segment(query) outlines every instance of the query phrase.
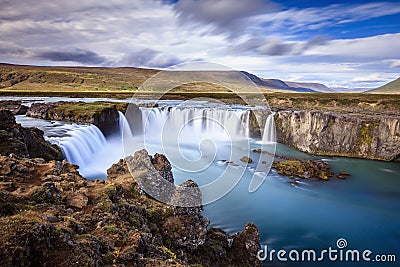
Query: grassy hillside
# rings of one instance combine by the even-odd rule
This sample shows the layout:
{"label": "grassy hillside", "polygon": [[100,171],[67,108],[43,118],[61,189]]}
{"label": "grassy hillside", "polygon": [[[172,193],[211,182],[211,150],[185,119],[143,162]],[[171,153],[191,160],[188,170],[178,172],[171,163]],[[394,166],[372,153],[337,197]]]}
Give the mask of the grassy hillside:
{"label": "grassy hillside", "polygon": [[[111,68],[95,67],[63,67],[41,66],[31,66],[4,64],[0,64],[0,92],[31,92],[35,93],[42,92],[62,93],[63,92],[95,92],[102,93],[123,92],[130,93],[134,92],[148,79],[159,72],[159,70],[128,67]],[[190,79],[196,81],[199,72],[193,71],[185,71],[183,76],[183,72],[178,72],[174,75],[160,78],[160,82],[157,86],[164,88],[168,88],[176,82],[182,82],[182,85],[176,87],[172,86],[176,92],[210,92],[214,93],[223,92],[229,92],[233,88],[244,90],[255,91],[253,87],[243,88],[237,84],[246,84],[246,76],[240,73],[232,71],[202,71],[202,76],[216,82],[214,83],[207,83],[202,81],[186,83],[183,77],[190,77]],[[280,87],[267,86],[261,83],[256,83],[262,92],[271,92],[280,91]],[[218,81],[230,81],[223,86],[218,85]],[[146,87],[142,90],[149,91],[153,91],[156,89]]]}
{"label": "grassy hillside", "polygon": [[[73,93],[76,92],[88,92],[111,93],[120,92],[133,93],[148,79],[159,72],[159,70],[128,67],[109,68],[101,67],[73,67],[35,66],[4,64],[0,64],[0,92],[44,92],[60,93],[65,92]],[[329,88],[321,84],[284,82],[277,79],[265,79],[244,71],[240,72],[234,71],[201,71],[202,77],[206,77],[215,83],[208,83],[200,81],[187,83],[183,81],[183,77],[189,77],[191,81],[195,81],[199,76],[199,71],[185,71],[183,76],[183,72],[177,72],[177,75],[159,78],[161,82],[157,85],[163,89],[178,81],[183,83],[175,88],[174,91],[179,92],[201,92],[220,93],[229,92],[232,90],[251,91],[255,91],[249,80],[258,86],[263,93],[279,92],[315,92],[319,91],[330,92]],[[155,88],[141,88],[141,91],[154,91]],[[229,81],[225,83],[222,81]]]}
{"label": "grassy hillside", "polygon": [[400,78],[397,79],[386,84],[382,86],[372,90],[368,91],[368,93],[373,93],[392,94],[400,94]]}
{"label": "grassy hillside", "polygon": [[[29,96],[59,96],[82,97],[100,97],[123,98],[131,97],[142,84],[148,79],[159,72],[159,70],[128,67],[120,68],[85,67],[59,67],[0,64],[0,95]],[[283,96],[288,97],[296,102],[296,99],[306,100],[310,103],[316,103],[320,101],[332,101],[336,103],[342,101],[349,101],[356,96],[357,101],[380,104],[390,100],[374,94],[370,100],[369,94],[307,93],[295,93],[289,89],[295,86],[309,87],[317,84],[294,83],[289,85],[279,80],[269,79],[262,79],[252,74],[244,72],[240,73],[231,71],[210,71],[202,72],[203,76],[217,83],[196,82],[184,83],[169,93],[168,99],[183,99],[190,98],[196,95],[200,97],[213,97],[217,99],[231,99],[236,97],[231,92],[232,88],[250,93],[254,92],[254,87],[247,88],[243,86],[243,80],[252,80],[265,95]],[[181,81],[182,77],[188,77],[189,81],[196,81],[200,72],[189,71],[182,75],[177,71],[175,76],[161,77],[157,86],[162,89],[169,88],[172,83]],[[388,93],[395,94],[399,93],[400,80],[399,79],[371,92],[373,93]],[[145,87],[140,91],[146,91],[142,98],[150,98],[154,88]],[[218,85],[218,81],[230,81],[224,86]]]}
{"label": "grassy hillside", "polygon": [[148,78],[158,72],[157,70],[132,68],[109,68],[69,67],[25,66],[16,65],[0,64],[0,91],[10,91],[52,92],[101,91],[134,91]]}

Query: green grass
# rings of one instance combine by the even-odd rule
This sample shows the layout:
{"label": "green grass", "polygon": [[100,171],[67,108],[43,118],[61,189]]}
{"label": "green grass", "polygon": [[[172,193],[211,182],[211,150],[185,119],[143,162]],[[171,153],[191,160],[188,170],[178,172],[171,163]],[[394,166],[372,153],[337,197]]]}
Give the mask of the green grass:
{"label": "green grass", "polygon": [[370,93],[381,93],[396,94],[400,94],[400,78],[397,79],[386,84],[378,88],[368,91]]}
{"label": "green grass", "polygon": [[119,110],[124,111],[126,108],[127,104],[123,103],[103,102],[94,102],[90,103],[80,102],[66,102],[68,103],[63,103],[57,106],[53,110],[53,112],[59,114],[72,115],[81,118],[90,118],[96,115],[100,115],[103,110],[107,108],[113,108],[115,105]]}

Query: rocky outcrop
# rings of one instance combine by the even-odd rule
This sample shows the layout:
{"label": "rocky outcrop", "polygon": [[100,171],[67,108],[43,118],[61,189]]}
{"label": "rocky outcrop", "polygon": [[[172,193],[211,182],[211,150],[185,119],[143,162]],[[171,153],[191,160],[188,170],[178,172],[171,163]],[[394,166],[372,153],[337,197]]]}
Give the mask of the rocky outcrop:
{"label": "rocky outcrop", "polygon": [[195,259],[200,258],[201,266],[253,266],[257,267],[262,265],[260,261],[257,258],[257,253],[260,249],[260,236],[258,228],[253,223],[247,223],[244,228],[243,231],[232,236],[230,236],[219,228],[212,228],[207,231],[207,234],[205,244],[192,254]]}
{"label": "rocky outcrop", "polygon": [[9,110],[15,115],[22,115],[26,113],[28,109],[28,107],[24,105],[23,105],[21,101],[6,100],[4,101],[0,101],[0,110]]}
{"label": "rocky outcrop", "polygon": [[[180,209],[157,201],[145,195],[132,176],[141,175],[141,170],[130,171],[125,160],[121,160],[109,168],[107,181],[90,181],[81,177],[77,171],[78,166],[62,161],[54,161],[46,162],[40,159],[32,159],[0,156],[0,234],[2,238],[0,245],[0,266],[261,266],[260,262],[255,258],[260,246],[259,230],[252,224],[247,224],[243,232],[230,236],[222,230],[214,228],[207,230],[208,220],[200,214],[200,209]],[[198,188],[194,181],[187,181],[182,187]],[[146,162],[152,164],[152,159],[148,156]],[[152,170],[158,172],[153,164]],[[147,153],[139,152],[144,157]]]}
{"label": "rocky outcrop", "polygon": [[39,157],[48,160],[56,159],[59,160],[63,159],[62,153],[59,147],[55,145],[52,145],[43,138],[43,131],[36,128],[25,128],[15,122],[15,118],[11,112],[7,110],[0,110],[0,155],[7,155],[14,154],[23,157]]}
{"label": "rocky outcrop", "polygon": [[274,161],[272,167],[276,169],[279,174],[287,176],[291,178],[297,177],[305,179],[313,178],[319,180],[329,180],[329,178],[333,177],[334,173],[330,170],[330,166],[326,163],[320,160],[297,160],[291,159],[293,160],[278,161]]}
{"label": "rocky outcrop", "polygon": [[172,172],[172,167],[170,163],[166,157],[162,154],[155,153],[154,157],[150,157],[152,163],[154,167],[159,173],[163,178],[171,183],[174,183],[174,180]]}
{"label": "rocky outcrop", "polygon": [[363,158],[389,161],[400,157],[400,117],[395,115],[383,115],[385,114],[372,115],[357,113],[343,113],[327,111],[306,110],[295,111],[291,110],[277,112],[275,116],[275,122],[277,133],[277,141],[286,144],[304,152],[317,155],[340,156]]}
{"label": "rocky outcrop", "polygon": [[105,136],[109,136],[118,132],[119,126],[119,117],[118,110],[125,110],[128,104],[124,103],[96,102],[92,103],[76,102],[58,102],[54,103],[35,103],[27,110],[27,116],[49,120],[53,120],[71,122],[89,123],[97,126],[102,131]]}

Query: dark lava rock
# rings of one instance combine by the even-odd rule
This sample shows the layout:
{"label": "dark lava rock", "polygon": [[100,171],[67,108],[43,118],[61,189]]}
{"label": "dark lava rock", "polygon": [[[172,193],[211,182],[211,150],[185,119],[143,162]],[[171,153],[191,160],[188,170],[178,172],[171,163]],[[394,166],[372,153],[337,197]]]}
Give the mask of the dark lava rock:
{"label": "dark lava rock", "polygon": [[23,106],[21,101],[6,100],[4,101],[0,101],[0,110],[9,110],[15,115],[23,115],[27,113],[28,107],[24,105]]}
{"label": "dark lava rock", "polygon": [[174,183],[174,177],[173,179],[172,169],[171,165],[168,160],[164,155],[156,153],[151,159],[151,161],[155,168],[160,174],[163,178],[171,183]]}
{"label": "dark lava rock", "polygon": [[257,258],[257,254],[261,247],[260,244],[260,234],[258,228],[252,223],[247,223],[245,226],[243,231],[234,235],[233,236],[233,241],[232,246],[228,254],[229,257],[233,266],[261,266],[261,262]]}
{"label": "dark lava rock", "polygon": [[153,159],[145,149],[135,152],[133,157],[131,156],[125,159],[131,173],[139,173],[133,176],[141,189],[153,198],[166,203],[171,203],[171,200],[175,192],[175,186],[173,183],[173,179],[171,170],[171,166],[168,160],[162,155],[156,154]]}
{"label": "dark lava rock", "polygon": [[50,160],[55,159],[60,161],[63,157],[60,149],[57,145],[52,145],[48,142],[44,140],[43,131],[36,128],[25,128],[15,122],[15,118],[11,112],[7,110],[0,110],[0,154],[4,155],[8,155],[12,153],[20,157],[44,158],[46,160]]}
{"label": "dark lava rock", "polygon": [[244,156],[239,160],[245,163],[251,163],[254,161],[252,159],[246,156]]}
{"label": "dark lava rock", "polygon": [[202,195],[200,190],[198,186],[195,182],[191,180],[187,180],[187,181],[176,187],[175,193],[172,199],[172,203],[175,207],[174,209],[176,214],[186,214],[195,215],[200,213],[202,209]]}

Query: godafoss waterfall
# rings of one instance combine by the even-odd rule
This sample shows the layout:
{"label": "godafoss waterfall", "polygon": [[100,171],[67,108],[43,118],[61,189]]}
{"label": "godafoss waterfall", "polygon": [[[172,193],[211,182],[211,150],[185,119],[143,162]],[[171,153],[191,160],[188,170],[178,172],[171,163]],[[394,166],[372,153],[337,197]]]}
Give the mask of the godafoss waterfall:
{"label": "godafoss waterfall", "polygon": [[[208,103],[199,103],[191,105],[179,105],[173,104],[157,107],[143,107],[135,111],[134,117],[119,112],[119,126],[115,133],[105,137],[99,129],[93,125],[47,121],[18,115],[16,120],[24,126],[35,126],[45,131],[45,136],[50,142],[58,144],[67,160],[78,165],[80,173],[88,179],[104,179],[110,165],[140,149],[146,148],[150,154],[164,153],[171,162],[176,185],[190,179],[201,186],[212,183],[215,178],[223,175],[234,177],[238,172],[242,175],[241,179],[234,182],[228,193],[220,198],[204,206],[203,214],[211,220],[212,226],[219,227],[230,233],[238,232],[247,221],[253,221],[260,229],[262,247],[267,246],[268,250],[275,250],[310,249],[319,250],[337,249],[337,239],[346,240],[348,248],[363,251],[367,249],[376,254],[400,254],[399,248],[400,242],[400,167],[399,163],[336,157],[320,157],[308,155],[276,142],[276,137],[273,114],[266,117],[262,138],[256,138],[250,135],[250,108],[242,106],[215,106]],[[263,168],[263,164],[270,164],[259,151],[271,151],[271,143],[276,154],[286,157],[302,159],[321,159],[329,164],[334,172],[348,171],[351,175],[345,180],[335,178],[327,182],[308,179],[299,179],[294,184],[292,178],[277,173],[275,169]],[[257,190],[249,194],[249,186],[255,177],[266,178]],[[310,266],[310,262],[297,262],[293,266]],[[325,261],[324,266],[335,265],[334,261]],[[360,262],[360,265],[375,266],[370,262]],[[272,264],[286,266],[285,262],[276,262]],[[339,264],[345,266],[353,263],[344,261]],[[316,267],[322,263],[314,262]],[[232,167],[226,175],[226,169]]]}

